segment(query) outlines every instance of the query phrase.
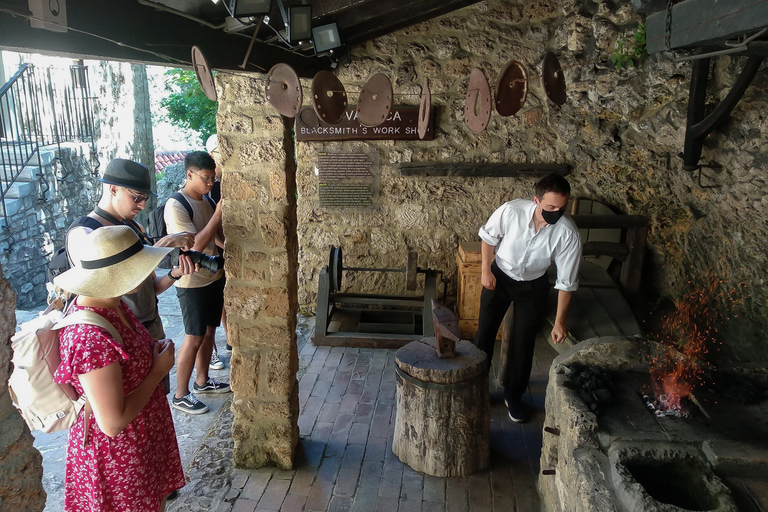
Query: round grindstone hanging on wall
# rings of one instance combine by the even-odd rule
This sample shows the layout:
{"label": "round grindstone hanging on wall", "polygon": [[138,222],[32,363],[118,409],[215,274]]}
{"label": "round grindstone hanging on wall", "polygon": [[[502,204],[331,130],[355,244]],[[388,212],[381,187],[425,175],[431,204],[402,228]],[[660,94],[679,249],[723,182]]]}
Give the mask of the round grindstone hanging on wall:
{"label": "round grindstone hanging on wall", "polygon": [[303,99],[303,94],[299,78],[293,68],[287,64],[279,63],[272,67],[268,72],[265,85],[265,92],[267,100],[280,114],[290,118],[296,117],[300,109]]}
{"label": "round grindstone hanging on wall", "polygon": [[491,113],[491,93],[489,84],[483,72],[478,68],[474,68],[471,73],[469,83],[466,94],[465,109],[465,122],[471,131],[478,133],[483,131],[486,127],[489,121]]}
{"label": "round grindstone hanging on wall", "polygon": [[523,64],[514,60],[506,64],[499,75],[496,83],[495,96],[495,104],[497,112],[503,116],[511,116],[518,112],[526,100],[528,88],[528,78],[527,73]]}
{"label": "round grindstone hanging on wall", "polygon": [[317,73],[313,79],[311,90],[313,107],[319,119],[324,122],[330,124],[337,124],[343,117],[347,107],[347,95],[344,87],[340,80],[331,72],[326,70],[322,70]]}
{"label": "round grindstone hanging on wall", "polygon": [[218,100],[217,93],[211,70],[205,57],[201,49],[197,46],[193,46],[191,52],[191,59],[197,78],[202,90],[209,99],[214,102]]}
{"label": "round grindstone hanging on wall", "polygon": [[357,108],[358,120],[362,125],[370,127],[377,126],[383,123],[389,115],[392,105],[393,91],[390,79],[385,74],[377,73],[372,76],[365,85],[359,95]]}
{"label": "round grindstone hanging on wall", "polygon": [[552,52],[548,52],[545,56],[542,66],[542,82],[546,93],[549,99],[554,103],[559,106],[563,105],[566,101],[567,97],[566,92],[566,86],[564,77],[564,73],[556,56]]}
{"label": "round grindstone hanging on wall", "polygon": [[424,139],[429,130],[429,124],[432,112],[431,95],[428,78],[426,76],[423,81],[421,94],[420,97],[420,104],[418,122],[418,131],[420,139]]}

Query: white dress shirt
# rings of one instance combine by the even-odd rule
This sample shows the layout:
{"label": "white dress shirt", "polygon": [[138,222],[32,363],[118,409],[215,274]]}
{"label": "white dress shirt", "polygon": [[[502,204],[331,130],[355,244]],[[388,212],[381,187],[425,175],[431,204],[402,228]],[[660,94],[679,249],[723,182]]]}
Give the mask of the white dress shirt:
{"label": "white dress shirt", "polygon": [[505,274],[518,281],[531,281],[544,275],[551,264],[555,262],[557,269],[557,279],[554,287],[559,290],[572,292],[578,288],[578,273],[582,249],[582,245],[579,231],[572,219],[564,214],[555,225],[545,225],[536,232],[533,217],[537,206],[532,200],[516,199],[506,203],[497,209],[479,231],[480,238],[488,244],[495,247],[495,258],[497,265]]}

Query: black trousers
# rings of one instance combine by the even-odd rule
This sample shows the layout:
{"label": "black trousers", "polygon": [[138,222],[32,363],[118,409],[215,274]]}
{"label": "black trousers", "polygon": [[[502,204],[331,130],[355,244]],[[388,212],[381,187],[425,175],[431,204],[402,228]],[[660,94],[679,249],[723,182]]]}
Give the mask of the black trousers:
{"label": "black trousers", "polygon": [[479,324],[474,341],[475,345],[486,353],[490,361],[493,357],[495,338],[502,321],[512,301],[514,301],[514,327],[509,347],[507,370],[505,378],[505,398],[509,400],[519,400],[527,387],[530,376],[536,335],[546,314],[547,295],[550,285],[545,275],[532,281],[516,281],[500,270],[494,261],[490,267],[496,279],[496,286],[494,290],[483,288],[480,301]]}

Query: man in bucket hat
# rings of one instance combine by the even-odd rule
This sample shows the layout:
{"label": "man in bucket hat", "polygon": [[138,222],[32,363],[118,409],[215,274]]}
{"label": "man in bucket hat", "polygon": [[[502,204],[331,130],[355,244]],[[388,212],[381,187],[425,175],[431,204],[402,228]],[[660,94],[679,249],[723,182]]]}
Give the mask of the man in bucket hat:
{"label": "man in bucket hat", "polygon": [[[125,159],[114,159],[108,165],[99,181],[104,184],[101,198],[91,213],[72,224],[66,236],[66,248],[68,256],[74,266],[88,254],[82,254],[85,245],[83,241],[85,236],[98,226],[125,225],[131,227],[144,244],[159,247],[176,247],[191,248],[194,243],[194,234],[182,233],[169,235],[153,243],[144,233],[144,228],[134,221],[135,216],[145,208],[149,196],[157,196],[151,189],[151,177],[148,169],[139,163]],[[187,257],[182,255],[179,259],[179,266],[173,268],[165,275],[158,276],[151,272],[136,292],[122,298],[155,339],[164,339],[165,335],[157,306],[157,295],[165,291],[180,277],[194,272],[195,267]]]}

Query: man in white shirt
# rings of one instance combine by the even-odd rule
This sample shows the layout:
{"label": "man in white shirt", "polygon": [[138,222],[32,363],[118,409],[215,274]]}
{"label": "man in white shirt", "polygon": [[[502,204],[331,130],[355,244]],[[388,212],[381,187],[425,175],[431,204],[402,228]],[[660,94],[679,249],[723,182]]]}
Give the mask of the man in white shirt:
{"label": "man in white shirt", "polygon": [[507,371],[505,382],[505,401],[511,419],[516,422],[525,422],[528,414],[520,401],[530,377],[536,333],[546,315],[546,307],[549,285],[545,272],[553,261],[557,267],[557,279],[554,287],[559,290],[555,324],[551,334],[554,343],[563,343],[568,333],[565,321],[572,294],[578,287],[578,274],[582,245],[579,231],[572,219],[563,216],[570,194],[570,186],[566,179],[556,174],[549,174],[536,183],[534,200],[518,199],[507,202],[495,211],[479,232],[482,243],[481,282],[483,286],[478,327],[474,343],[491,358],[497,331],[510,304],[514,300],[514,330],[509,349]]}

